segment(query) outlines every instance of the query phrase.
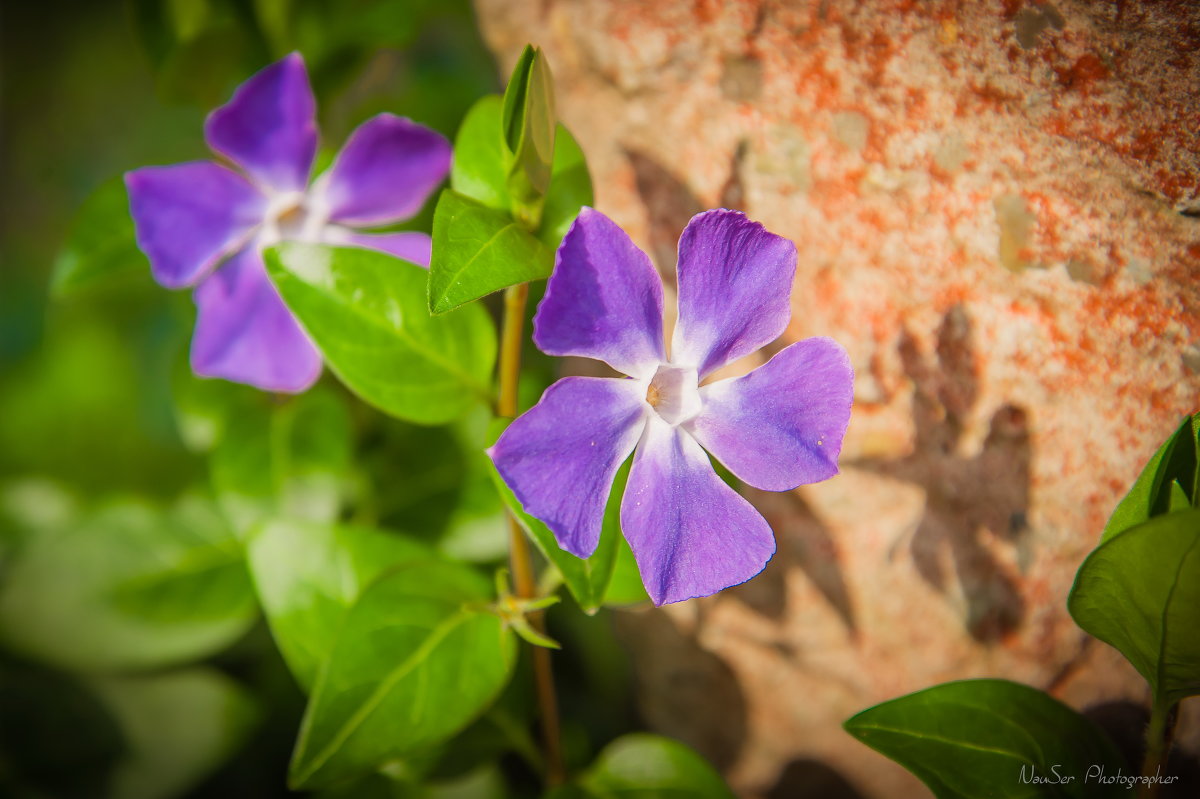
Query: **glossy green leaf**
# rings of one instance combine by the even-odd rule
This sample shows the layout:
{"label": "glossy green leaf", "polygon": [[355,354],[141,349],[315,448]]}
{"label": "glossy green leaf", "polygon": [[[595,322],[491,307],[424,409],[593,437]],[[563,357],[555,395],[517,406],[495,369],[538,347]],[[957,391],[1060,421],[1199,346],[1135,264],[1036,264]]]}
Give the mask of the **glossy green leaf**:
{"label": "glossy green leaf", "polygon": [[505,212],[492,209],[451,190],[442,190],[435,213],[433,227],[433,250],[428,283],[428,307],[432,313],[441,314],[508,286],[548,277],[553,267],[553,254],[536,238]]}
{"label": "glossy green leaf", "polygon": [[148,263],[137,246],[127,195],[122,179],[118,177],[105,182],[83,203],[72,224],[66,243],[55,264],[52,280],[52,290],[55,295],[62,296],[98,283],[118,273],[149,269]]}
{"label": "glossy green leaf", "polygon": [[[505,156],[502,126],[502,101],[498,96],[490,95],[479,100],[468,113],[456,137],[455,158],[450,177],[450,187],[456,192],[497,211],[512,211],[512,202],[508,194],[503,166]],[[563,125],[558,124],[553,157],[552,174],[536,236],[550,251],[555,250],[582,206],[591,205],[594,201],[591,181],[584,155],[576,140]]]}
{"label": "glossy green leaf", "polygon": [[454,158],[450,175],[450,189],[493,209],[507,211],[510,207],[504,164],[507,158],[501,121],[503,101],[499,95],[488,95],[479,99],[466,114],[455,137]]}
{"label": "glossy green leaf", "polygon": [[1149,682],[1156,701],[1168,707],[1183,698],[1200,693],[1200,577],[1200,508],[1158,516],[1118,534],[1094,550],[1080,567],[1068,599],[1068,610],[1082,629],[1119,650]]}
{"label": "glossy green leaf", "polygon": [[555,144],[552,179],[546,196],[537,236],[552,253],[557,247],[583,206],[591,206],[594,201],[592,184],[585,157],[576,140],[565,127],[559,124]]}
{"label": "glossy green leaf", "polygon": [[257,393],[232,411],[210,460],[213,485],[223,509],[238,531],[244,531],[265,520],[279,516],[317,521],[333,521],[340,511],[346,475],[351,463],[351,428],[349,414],[341,396],[318,387],[301,395],[281,400]]}
{"label": "glossy green leaf", "polygon": [[112,677],[96,679],[91,686],[113,714],[124,739],[126,754],[112,774],[108,794],[115,799],[161,799],[181,795],[218,767],[239,748],[255,722],[258,712],[251,696],[240,686],[219,672],[204,667],[139,677]]}
{"label": "glossy green leaf", "polygon": [[320,667],[332,649],[346,611],[356,600],[365,586],[389,569],[405,562],[428,559],[432,553],[425,547],[398,534],[357,526],[294,521],[273,521],[254,531],[247,544],[247,559],[260,602],[280,652],[300,684],[308,691],[313,685]]}
{"label": "glossy green leaf", "polygon": [[[595,613],[605,602],[606,594],[613,577],[619,545],[623,543],[619,518],[620,501],[631,462],[627,462],[618,473],[605,512],[604,524],[596,551],[588,559],[582,559],[562,549],[558,544],[554,534],[545,524],[525,511],[511,490],[492,465],[491,474],[497,491],[506,505],[541,553],[559,572],[581,609],[590,614]],[[489,443],[493,443],[510,421],[497,418],[489,432]]]}
{"label": "glossy green leaf", "polygon": [[582,791],[584,796],[597,799],[732,799],[733,793],[712,766],[693,750],[681,743],[665,737],[643,733],[634,733],[618,738],[604,749],[593,764],[577,781],[574,787]]}
{"label": "glossy green leaf", "polygon": [[[986,796],[998,799],[1071,798],[1123,796],[1122,787],[1099,785],[1094,771],[1090,782],[1084,780],[1090,769],[1103,768],[1108,776],[1129,768],[1104,733],[1086,717],[1038,690],[1005,680],[984,679],[950,682],[876,705],[847,720],[843,726],[851,735],[908,769],[925,783],[939,799],[975,799]],[[1035,783],[1034,778],[1056,779],[1055,774],[1063,776],[1059,784]]]}
{"label": "glossy green leaf", "polygon": [[1173,510],[1172,502],[1179,502],[1172,488],[1176,483],[1193,502],[1200,470],[1197,466],[1200,455],[1200,414],[1186,418],[1150,459],[1128,493],[1117,506],[1106,525],[1101,541],[1105,542],[1121,531],[1142,523],[1150,518]]}
{"label": "glossy green leaf", "polygon": [[502,112],[503,140],[510,158],[506,183],[516,217],[526,219],[534,228],[540,215],[541,202],[550,185],[555,146],[556,117],[552,76],[546,58],[539,48],[527,46],[515,66],[504,96]]}
{"label": "glossy green leaf", "polygon": [[[622,535],[618,537],[612,577],[605,593],[604,602],[605,606],[625,606],[650,601],[644,585],[633,552],[626,539]],[[610,497],[610,504],[614,501]]]}
{"label": "glossy green leaf", "polygon": [[490,318],[482,308],[468,308],[454,314],[432,319],[426,307],[426,270],[375,251],[286,243],[265,253],[268,271],[284,299],[317,344],[331,369],[359,396],[389,414],[421,424],[440,424],[454,419],[487,398],[496,351],[495,332]]}
{"label": "glossy green leaf", "polygon": [[347,614],[336,643],[317,680],[291,764],[289,781],[296,788],[316,788],[428,750],[467,726],[491,704],[510,677],[516,653],[514,638],[498,617],[482,608],[491,597],[487,581],[465,567],[444,560],[407,563],[389,572],[365,590]]}
{"label": "glossy green leaf", "polygon": [[0,634],[7,646],[35,659],[75,670],[94,671],[152,668],[189,661],[219,651],[246,632],[258,613],[237,541],[211,506],[190,497],[168,512],[132,500],[110,504],[91,514],[31,533],[10,565],[0,591]]}

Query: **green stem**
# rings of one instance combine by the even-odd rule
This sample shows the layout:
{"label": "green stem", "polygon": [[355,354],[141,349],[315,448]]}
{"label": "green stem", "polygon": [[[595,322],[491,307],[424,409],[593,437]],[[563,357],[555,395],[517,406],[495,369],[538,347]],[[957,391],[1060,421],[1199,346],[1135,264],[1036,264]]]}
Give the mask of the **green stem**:
{"label": "green stem", "polygon": [[[1159,773],[1164,765],[1169,749],[1167,738],[1167,729],[1171,708],[1165,701],[1155,698],[1145,736],[1145,752],[1141,772],[1142,777],[1154,777]],[[1155,799],[1159,794],[1159,783],[1155,781],[1141,784],[1138,794],[1139,799]]]}
{"label": "green stem", "polygon": [[[512,419],[517,414],[519,376],[524,318],[528,294],[528,284],[521,284],[506,289],[504,299],[504,313],[500,345],[498,415]],[[549,650],[542,647],[530,646],[540,714],[546,783],[551,786],[560,785],[566,780],[561,751],[557,702]],[[516,518],[509,512],[510,556],[514,596],[527,599],[537,596],[537,586],[529,542]],[[545,632],[543,615],[541,611],[528,614],[528,621],[540,634]]]}

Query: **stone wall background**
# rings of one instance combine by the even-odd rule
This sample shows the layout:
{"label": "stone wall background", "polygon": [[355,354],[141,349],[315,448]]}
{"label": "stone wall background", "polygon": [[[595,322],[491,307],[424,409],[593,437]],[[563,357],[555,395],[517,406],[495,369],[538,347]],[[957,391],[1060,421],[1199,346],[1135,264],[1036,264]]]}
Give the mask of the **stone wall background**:
{"label": "stone wall background", "polygon": [[[779,554],[761,577],[716,598],[621,616],[619,629],[632,648],[646,723],[701,748],[744,796],[913,797],[929,795],[912,777],[843,734],[840,721],[870,704],[950,679],[997,675],[1045,688],[1074,706],[1111,719],[1146,699],[1139,677],[1107,646],[1086,640],[1065,612],[1066,591],[1115,503],[1180,417],[1200,405],[1200,73],[1200,5],[1186,2],[984,2],[696,0],[476,0],[483,32],[505,74],[527,40],[545,47],[556,76],[560,114],[589,155],[599,208],[623,225],[670,276],[678,233],[693,213],[720,205],[738,208],[797,243],[800,256],[786,341],[829,334],[847,346],[857,371],[855,407],[838,478],[788,494],[752,494],[778,534]],[[1180,730],[1184,747],[1200,746],[1200,713],[1193,699]]]}

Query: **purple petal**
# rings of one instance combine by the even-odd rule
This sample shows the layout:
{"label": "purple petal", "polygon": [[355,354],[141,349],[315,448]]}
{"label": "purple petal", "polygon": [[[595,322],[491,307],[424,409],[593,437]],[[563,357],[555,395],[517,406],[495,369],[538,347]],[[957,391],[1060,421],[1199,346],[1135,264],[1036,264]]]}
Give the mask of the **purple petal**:
{"label": "purple petal", "polygon": [[542,520],[554,533],[562,549],[582,558],[590,556],[598,544],[605,506],[618,468],[634,449],[642,430],[645,407],[634,381],[609,378],[567,377],[551,385],[536,405],[512,423],[488,452],[502,477],[528,513]]}
{"label": "purple petal", "polygon": [[760,572],[775,552],[774,536],[768,524],[749,502],[718,478],[706,454],[689,434],[653,417],[636,453],[621,507],[622,529],[633,550],[645,588],[656,606],[709,595],[748,580]]}
{"label": "purple petal", "polygon": [[796,249],[791,241],[771,233],[739,212],[720,209],[697,214],[689,223],[680,237],[678,266],[679,318],[673,337],[672,362],[695,365],[702,377],[715,369],[764,346],[782,334],[790,317],[790,293],[796,265]]}
{"label": "purple petal", "polygon": [[409,218],[417,213],[430,194],[449,172],[452,146],[441,134],[407,119],[384,113],[367,120],[353,132],[334,162],[328,174],[321,181],[331,221],[354,226],[383,225]]}
{"label": "purple petal", "polygon": [[210,113],[205,124],[206,139],[210,147],[242,168],[262,186],[281,192],[300,191],[306,187],[317,146],[314,99],[303,59],[298,53],[293,53],[255,74],[238,88],[229,102]]}
{"label": "purple petal", "polygon": [[845,350],[832,339],[821,337],[796,342],[775,355],[768,363],[741,377],[720,381],[701,388],[702,411],[687,424],[696,439],[742,481],[762,490],[782,491],[826,479],[838,473],[837,461],[850,415],[853,389],[853,371]]}
{"label": "purple petal", "polygon": [[310,387],[320,375],[322,360],[318,352],[285,305],[267,276],[260,252],[252,246],[237,254],[196,289],[194,296],[198,311],[191,349],[191,364],[195,374],[249,384],[267,391],[298,393]]}
{"label": "purple petal", "polygon": [[580,356],[602,360],[624,374],[648,378],[664,359],[662,318],[663,298],[661,282],[649,260],[621,228],[599,211],[584,207],[566,234],[556,254],[556,263],[534,321],[534,340],[541,351],[555,356]]}
{"label": "purple petal", "polygon": [[330,225],[325,232],[323,238],[328,244],[351,245],[379,251],[402,259],[417,265],[428,267],[431,253],[431,240],[428,234],[410,231],[387,233],[362,233]]}
{"label": "purple petal", "polygon": [[138,245],[149,259],[154,277],[165,288],[179,288],[194,284],[223,258],[244,245],[254,227],[263,221],[267,200],[239,174],[214,162],[202,161],[159,167],[146,167],[125,174],[125,179]]}

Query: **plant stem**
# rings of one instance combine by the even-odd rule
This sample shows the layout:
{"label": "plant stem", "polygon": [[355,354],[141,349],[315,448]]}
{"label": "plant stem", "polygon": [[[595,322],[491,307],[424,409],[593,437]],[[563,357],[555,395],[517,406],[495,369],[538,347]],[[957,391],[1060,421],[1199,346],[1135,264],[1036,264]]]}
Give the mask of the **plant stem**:
{"label": "plant stem", "polygon": [[[518,409],[518,387],[524,316],[528,295],[528,284],[522,284],[506,289],[504,297],[504,314],[500,345],[498,415],[509,418],[515,417]],[[561,754],[558,711],[549,649],[531,645],[537,699],[540,713],[547,785],[556,786],[565,782],[565,771]],[[514,595],[520,598],[534,598],[538,593],[529,543],[518,521],[509,513],[511,571]],[[529,613],[528,620],[537,631],[544,633],[543,612]]]}
{"label": "plant stem", "polygon": [[[1153,704],[1145,738],[1145,753],[1141,771],[1142,777],[1152,777],[1158,774],[1165,762],[1169,747],[1166,738],[1168,720],[1171,708],[1164,702],[1156,698]],[[1139,799],[1155,799],[1159,793],[1159,785],[1157,781],[1141,784],[1138,793]]]}

